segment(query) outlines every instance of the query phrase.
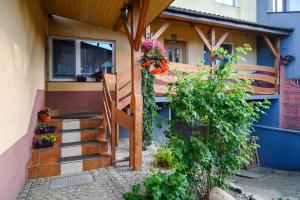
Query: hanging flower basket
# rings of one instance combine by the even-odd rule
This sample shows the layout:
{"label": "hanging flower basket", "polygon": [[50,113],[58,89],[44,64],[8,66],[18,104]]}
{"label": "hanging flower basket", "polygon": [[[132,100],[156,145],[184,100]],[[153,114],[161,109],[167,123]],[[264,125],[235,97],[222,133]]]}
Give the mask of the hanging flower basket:
{"label": "hanging flower basket", "polygon": [[152,38],[147,38],[144,42],[141,47],[142,53],[143,51],[143,55],[141,59],[141,68],[149,71],[149,73],[156,75],[159,74],[164,74],[169,69],[168,62],[165,56],[165,49],[161,46],[160,42],[159,42]]}

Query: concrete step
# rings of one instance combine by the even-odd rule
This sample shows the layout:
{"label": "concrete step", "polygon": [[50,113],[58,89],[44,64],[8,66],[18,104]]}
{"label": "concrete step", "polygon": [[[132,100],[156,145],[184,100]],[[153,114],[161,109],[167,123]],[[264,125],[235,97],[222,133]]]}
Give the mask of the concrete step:
{"label": "concrete step", "polygon": [[98,153],[94,154],[75,156],[61,157],[58,161],[59,164],[60,162],[61,172],[60,170],[61,175],[66,174],[74,173],[78,173],[84,171],[86,171],[103,167],[106,167],[111,166],[111,158],[110,156],[102,155]]}
{"label": "concrete step", "polygon": [[97,137],[99,137],[103,139],[104,142],[106,139],[106,134],[104,129],[100,128],[84,128],[82,129],[76,129],[64,130],[60,130],[59,133],[61,133],[61,142],[64,143],[75,142],[82,141],[86,141],[97,140]]}
{"label": "concrete step", "polygon": [[72,130],[76,129],[93,128],[102,128],[103,120],[102,116],[98,116],[96,117],[80,119],[52,119],[51,122],[55,124],[57,130]]}
{"label": "concrete step", "polygon": [[99,153],[104,153],[108,152],[108,142],[106,141],[102,141],[94,140],[92,141],[87,141],[75,142],[63,143],[59,146],[61,146],[61,157],[75,156],[80,155],[95,154],[101,152]]}

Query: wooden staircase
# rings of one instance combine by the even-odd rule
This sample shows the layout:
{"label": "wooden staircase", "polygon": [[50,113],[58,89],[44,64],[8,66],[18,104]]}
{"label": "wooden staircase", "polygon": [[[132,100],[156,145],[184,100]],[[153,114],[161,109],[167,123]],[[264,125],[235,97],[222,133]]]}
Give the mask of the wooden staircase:
{"label": "wooden staircase", "polygon": [[[79,119],[74,118],[70,119],[66,118],[62,119],[54,119],[50,121],[56,125],[56,132],[53,134],[58,138],[53,147],[38,149],[32,149],[32,157],[27,166],[28,171],[27,175],[28,179],[32,179],[80,172],[103,167],[111,166],[111,156],[109,152],[109,144],[105,129],[105,123],[101,114],[91,117]],[[46,134],[36,134],[36,137],[41,137]]]}

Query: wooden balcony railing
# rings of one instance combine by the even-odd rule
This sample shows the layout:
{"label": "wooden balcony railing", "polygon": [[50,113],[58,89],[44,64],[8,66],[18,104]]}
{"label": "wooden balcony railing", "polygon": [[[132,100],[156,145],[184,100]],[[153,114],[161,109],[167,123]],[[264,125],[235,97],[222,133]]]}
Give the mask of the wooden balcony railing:
{"label": "wooden balcony railing", "polygon": [[116,155],[116,124],[115,107],[115,103],[112,99],[110,89],[109,91],[108,76],[110,75],[104,74],[103,81],[103,93],[104,113],[103,115],[104,119],[104,127],[105,129],[107,125],[108,134],[110,138],[112,163],[115,163]]}
{"label": "wooden balcony railing", "polygon": [[[252,93],[256,95],[275,94],[277,85],[276,74],[276,69],[273,67],[262,66],[246,64],[236,64],[234,66],[238,73],[241,73],[241,79],[248,79],[253,80],[252,87]],[[177,77],[174,74],[174,70],[177,70],[178,72],[187,73],[195,72],[201,70],[201,69],[195,66],[186,64],[178,63],[170,63],[170,67],[169,72],[163,75],[157,76],[155,83],[155,91],[157,96],[164,96],[167,91],[169,83],[175,82]]]}

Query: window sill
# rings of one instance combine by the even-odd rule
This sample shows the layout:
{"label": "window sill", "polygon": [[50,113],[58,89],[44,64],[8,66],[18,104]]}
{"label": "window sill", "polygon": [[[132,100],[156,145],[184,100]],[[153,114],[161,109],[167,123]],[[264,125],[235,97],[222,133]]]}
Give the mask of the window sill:
{"label": "window sill", "polygon": [[231,5],[218,2],[214,2],[217,4],[224,6],[226,6],[239,9],[240,7],[236,5]]}
{"label": "window sill", "polygon": [[268,11],[267,14],[279,14],[292,13],[300,13],[300,11],[290,11],[278,12]]}

